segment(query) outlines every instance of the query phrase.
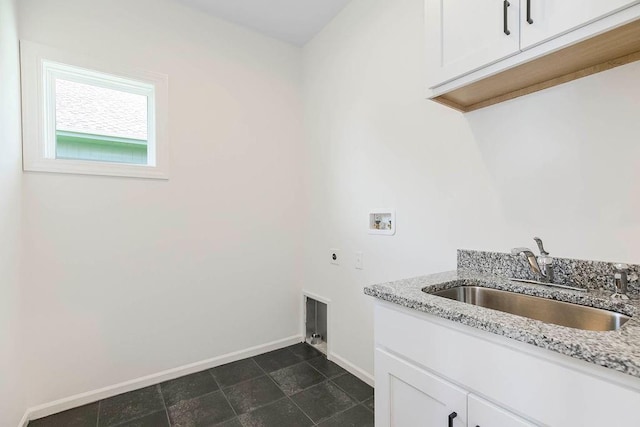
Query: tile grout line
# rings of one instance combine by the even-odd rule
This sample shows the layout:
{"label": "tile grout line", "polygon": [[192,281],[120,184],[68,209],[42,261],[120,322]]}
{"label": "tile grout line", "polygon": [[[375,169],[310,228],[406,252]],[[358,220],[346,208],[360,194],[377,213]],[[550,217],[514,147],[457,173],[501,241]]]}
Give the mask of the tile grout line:
{"label": "tile grout line", "polygon": [[375,411],[370,408],[362,403],[359,404],[369,411],[375,415]]}
{"label": "tile grout line", "polygon": [[[315,370],[324,378],[321,382],[314,384],[311,385],[293,393],[292,396],[301,393],[321,384],[330,381],[331,378],[328,377],[321,372],[316,369],[312,366],[307,363],[311,368]],[[305,363],[307,361],[299,363],[283,368],[279,369],[276,371],[272,372],[276,372],[282,369],[285,369]],[[286,394],[282,389],[279,384],[278,385],[276,381],[276,386]],[[275,382],[268,372],[267,375],[268,376]],[[345,392],[350,398],[352,396]]]}
{"label": "tile grout line", "polygon": [[[228,389],[236,386],[242,384],[246,383],[250,381],[255,380],[264,376],[266,376],[265,375],[264,371],[261,370],[262,373],[254,377],[246,379],[236,383],[225,386],[224,387],[225,389]],[[222,387],[218,384],[221,390],[222,390]]]}
{"label": "tile grout line", "polygon": [[[370,398],[364,401],[360,403],[368,409],[375,414],[375,388],[374,390],[374,396],[373,396]],[[369,401],[369,400],[373,400],[374,409],[369,408],[365,403]]]}
{"label": "tile grout line", "polygon": [[[308,360],[305,360],[304,363],[305,363],[314,370],[324,377],[324,378],[328,379],[330,378],[326,375],[309,363],[308,364]],[[310,358],[309,360],[311,360]]]}
{"label": "tile grout line", "polygon": [[[309,365],[317,371],[321,373],[328,380],[333,380],[346,375],[349,374],[354,375],[349,372],[343,369],[344,372],[340,372],[340,373],[333,375],[330,376],[322,372],[317,368],[316,368],[307,361],[306,361]],[[328,358],[327,361],[332,363],[334,362],[328,361]],[[314,359],[308,359],[311,360],[316,360]]]}
{"label": "tile grout line", "polygon": [[[366,401],[373,397],[373,396],[368,397],[364,400],[360,400],[356,397],[348,392],[342,387],[338,384],[333,381],[333,379],[341,377],[351,373],[348,373],[348,372],[341,375],[334,377],[335,378],[328,380],[330,381],[337,387],[359,404],[361,404]],[[375,390],[374,388],[374,392],[375,394]]]}
{"label": "tile grout line", "polygon": [[209,368],[208,372],[211,376],[218,387],[219,390],[221,394],[222,395],[234,414],[234,418],[238,418],[238,414],[234,407],[233,406],[224,392],[223,387],[220,386],[220,385],[213,374]]}
{"label": "tile grout line", "polygon": [[[256,407],[246,413],[249,413],[286,398],[306,416],[311,422],[315,426],[322,422],[330,419],[359,405],[363,406],[371,412],[374,412],[363,403],[372,398],[370,397],[362,401],[357,399],[332,380],[349,374],[348,370],[333,376],[326,375],[308,361],[324,358],[327,356],[321,353],[316,356],[304,359],[305,356],[297,354],[291,350],[290,346],[283,348],[295,357],[298,362],[292,364],[275,370],[274,372],[300,365],[305,364],[324,379],[320,382],[300,390],[289,396],[275,380],[255,359],[256,356],[247,358],[242,360],[250,360],[284,395],[283,397],[267,404]],[[316,423],[291,397],[306,391],[312,388],[328,382],[335,386],[342,391],[356,403],[350,407]],[[231,403],[223,389],[218,382],[211,369],[206,369],[219,389],[193,398],[194,399],[203,397],[214,393],[219,390],[227,403],[231,408],[235,419],[240,416]],[[155,384],[160,395],[166,418],[171,427],[171,422],[165,398],[162,390],[161,383]],[[98,407],[96,419],[96,427],[100,426],[100,416],[102,400],[98,401]],[[118,425],[144,418],[158,411],[154,411],[123,422]],[[261,377],[260,375],[226,387],[227,389]],[[123,392],[121,395],[128,394]]]}
{"label": "tile grout line", "polygon": [[159,390],[160,388],[160,393],[163,404],[164,409],[165,411],[165,415],[167,419],[169,427],[172,424],[169,416],[168,407],[167,407],[163,392],[162,393],[162,388],[160,384],[158,384]]}
{"label": "tile grout line", "polygon": [[317,424],[299,405],[290,397],[292,396],[286,396],[290,402],[300,410],[311,422],[313,426],[316,426]]}
{"label": "tile grout line", "polygon": [[[287,397],[285,393],[280,388],[277,384],[275,384],[276,388],[283,393],[283,396],[276,399],[268,403],[260,405],[247,411],[247,412],[241,414],[237,414],[238,417],[245,414],[270,405]],[[268,374],[263,374],[248,380],[243,381],[239,383],[225,387],[227,389],[233,388],[237,385],[243,384],[252,381],[263,378],[268,378],[273,384],[273,381]],[[233,407],[231,408],[235,411]]]}
{"label": "tile grout line", "polygon": [[328,421],[335,418],[340,415],[346,412],[355,408],[361,404],[358,403],[356,403],[351,406],[347,408],[332,415],[331,417],[324,419],[320,422],[318,424]]}
{"label": "tile grout line", "polygon": [[[133,418],[122,421],[115,424],[112,424],[105,427],[118,427],[131,422],[136,421],[156,413],[162,410],[156,410],[154,411],[148,412],[140,415]],[[122,396],[127,394],[136,392],[140,390],[152,387],[157,387],[158,391],[163,402],[163,406],[167,415],[168,415],[167,409],[164,403],[164,397],[161,390],[160,383],[153,385],[132,391],[113,396],[114,397]]]}
{"label": "tile grout line", "polygon": [[289,397],[285,395],[283,396],[278,398],[266,404],[261,405],[246,412],[242,414],[239,414],[237,418],[240,422],[240,417],[254,412],[258,410],[272,405],[288,398]]}
{"label": "tile grout line", "polygon": [[[346,372],[331,378],[326,378],[326,380],[322,382],[306,388],[295,394],[301,393],[311,388],[319,385],[325,382],[330,383],[352,400],[353,404],[347,408],[334,414],[330,417],[324,419],[313,425],[318,425],[324,422],[332,419],[343,413],[352,409],[363,404],[364,401],[360,402],[360,401],[338,385],[332,381],[332,378],[336,378],[349,374]],[[365,407],[367,409],[372,412],[370,409]]]}
{"label": "tile grout line", "polygon": [[[309,359],[303,359],[303,362],[288,366],[290,367],[305,363],[325,378],[326,380],[303,389],[293,394],[292,396],[303,392],[321,384],[324,382],[330,382],[349,397],[353,400],[354,404],[348,408],[335,414],[332,416],[317,423],[315,423],[305,411],[296,404],[290,396],[287,396],[292,402],[297,407],[315,424],[312,425],[316,426],[320,423],[333,418],[341,414],[362,404],[360,400],[353,396],[333,381],[331,380],[333,379],[345,376],[350,373],[346,371],[337,375],[330,377],[321,372],[308,362],[311,360],[327,356],[320,354],[322,355]],[[301,357],[291,351],[288,346],[287,349],[296,356]],[[285,367],[284,369],[289,368]]]}
{"label": "tile grout line", "polygon": [[[300,410],[302,414],[308,418],[311,422],[313,427],[317,425],[311,417],[291,399],[291,397],[287,395],[287,394],[273,378],[260,366],[259,366],[270,380],[275,384],[278,389],[284,393],[286,399],[287,399],[296,407]],[[296,364],[294,365],[290,365],[293,366],[298,365]]]}
{"label": "tile grout line", "polygon": [[276,399],[268,403],[260,405],[245,412],[241,414],[238,414],[237,417],[238,419],[242,416],[249,413],[253,412],[259,409],[261,409],[277,402],[286,398],[288,396],[284,395],[283,396]]}

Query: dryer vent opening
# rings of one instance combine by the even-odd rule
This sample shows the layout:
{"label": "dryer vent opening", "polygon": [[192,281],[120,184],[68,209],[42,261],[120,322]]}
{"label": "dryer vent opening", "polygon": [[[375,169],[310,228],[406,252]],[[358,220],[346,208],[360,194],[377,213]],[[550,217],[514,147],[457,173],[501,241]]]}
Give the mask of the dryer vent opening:
{"label": "dryer vent opening", "polygon": [[326,304],[305,295],[306,318],[305,323],[305,340],[306,342],[325,354],[327,354],[327,344],[328,340],[327,329],[327,317],[328,313]]}

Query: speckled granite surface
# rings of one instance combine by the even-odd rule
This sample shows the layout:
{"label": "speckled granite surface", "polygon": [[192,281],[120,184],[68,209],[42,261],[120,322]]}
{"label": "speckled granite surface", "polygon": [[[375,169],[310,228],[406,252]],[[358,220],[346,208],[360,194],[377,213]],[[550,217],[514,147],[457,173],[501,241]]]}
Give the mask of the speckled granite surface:
{"label": "speckled granite surface", "polygon": [[[614,263],[609,262],[591,261],[554,257],[554,283],[589,289],[612,291],[614,286],[613,281]],[[502,277],[533,280],[537,279],[531,270],[525,258],[504,253],[466,250],[458,250],[457,259],[458,270],[474,271],[496,275]],[[639,282],[629,282],[629,294],[640,294]],[[629,264],[629,275],[640,275],[640,265]]]}
{"label": "speckled granite surface", "polygon": [[[515,282],[496,275],[461,268],[457,271],[442,273],[370,286],[364,289],[365,294],[387,301],[520,341],[609,368],[640,378],[640,299],[634,296],[631,300],[623,302],[610,300],[610,291],[591,290],[584,292],[556,289],[545,286]],[[633,317],[617,331],[588,331],[564,327],[448,299],[427,293],[462,285],[480,286],[516,292],[617,311],[630,316],[638,314],[638,318]]]}

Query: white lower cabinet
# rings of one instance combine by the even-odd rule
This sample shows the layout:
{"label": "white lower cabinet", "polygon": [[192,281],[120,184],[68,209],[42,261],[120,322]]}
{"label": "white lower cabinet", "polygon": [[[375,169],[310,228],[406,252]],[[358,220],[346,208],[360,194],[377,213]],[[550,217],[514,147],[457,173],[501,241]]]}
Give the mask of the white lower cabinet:
{"label": "white lower cabinet", "polygon": [[467,426],[467,392],[460,388],[402,359],[377,348],[375,357],[376,373],[376,426],[411,427],[424,427],[428,426],[441,427],[462,427]]}
{"label": "white lower cabinet", "polygon": [[499,407],[471,393],[468,397],[468,425],[472,427],[530,427],[534,425]]}
{"label": "white lower cabinet", "polygon": [[563,427],[640,427],[640,379],[570,357],[414,310],[381,301],[375,304],[375,401],[376,427],[519,427],[530,426]]}
{"label": "white lower cabinet", "polygon": [[503,409],[486,401],[451,383],[401,358],[380,349],[376,349],[376,426],[405,427],[529,427],[533,425]]}

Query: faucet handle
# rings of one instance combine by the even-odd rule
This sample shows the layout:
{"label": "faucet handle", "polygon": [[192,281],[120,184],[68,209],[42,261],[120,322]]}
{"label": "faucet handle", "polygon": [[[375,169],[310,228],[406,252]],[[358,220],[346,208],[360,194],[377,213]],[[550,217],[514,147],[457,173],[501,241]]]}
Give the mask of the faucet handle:
{"label": "faucet handle", "polygon": [[614,282],[614,293],[612,296],[613,299],[620,300],[627,300],[630,298],[627,296],[628,282],[637,280],[637,276],[633,274],[630,281],[629,272],[629,267],[627,264],[619,263],[614,265],[614,276],[613,274]]}
{"label": "faucet handle", "polygon": [[543,256],[547,256],[550,254],[546,251],[545,251],[542,240],[538,237],[534,237],[534,241],[535,241],[539,249],[541,255]]}
{"label": "faucet handle", "polygon": [[513,248],[511,251],[511,255],[515,256],[519,256],[524,253],[529,252],[530,252],[530,249],[528,248],[523,247],[519,247],[517,248]]}
{"label": "faucet handle", "polygon": [[630,273],[630,268],[628,264],[620,263],[616,264],[614,264],[614,271],[615,269],[614,277],[619,278],[617,277],[622,277],[623,274],[627,276],[627,281],[630,282],[634,282],[638,281],[639,277],[636,273]]}
{"label": "faucet handle", "polygon": [[620,273],[629,271],[629,265],[622,263],[616,263],[618,264],[614,264],[614,267],[615,271]]}

